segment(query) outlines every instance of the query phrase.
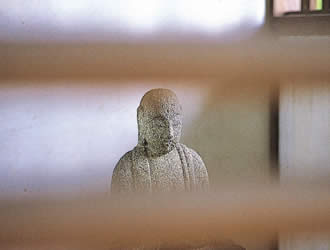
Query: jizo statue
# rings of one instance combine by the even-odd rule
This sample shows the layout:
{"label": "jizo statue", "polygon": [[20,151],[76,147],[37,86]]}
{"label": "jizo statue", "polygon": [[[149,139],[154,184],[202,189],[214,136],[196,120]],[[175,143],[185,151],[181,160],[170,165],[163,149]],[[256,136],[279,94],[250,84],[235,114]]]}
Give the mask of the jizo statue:
{"label": "jizo statue", "polygon": [[209,186],[209,182],[207,170],[200,156],[193,150],[184,145],[179,142],[181,134],[182,124],[182,108],[175,93],[167,89],[154,89],[147,92],[143,97],[137,110],[138,136],[138,145],[132,150],[126,153],[118,162],[113,172],[111,189],[113,193],[138,192],[149,192],[196,191],[207,190]]}
{"label": "jizo statue", "polygon": [[[201,191],[208,190],[209,186],[209,182],[207,170],[200,156],[193,150],[184,145],[179,142],[181,134],[182,124],[182,109],[175,93],[167,89],[154,89],[147,92],[143,97],[137,110],[138,134],[138,145],[132,150],[126,153],[118,162],[113,172],[111,189],[112,193],[141,193],[196,191]],[[231,241],[224,241],[216,244],[210,244],[207,242],[199,246],[182,247],[134,248],[135,249],[147,249],[151,250],[162,249],[178,249],[220,250],[245,250]]]}

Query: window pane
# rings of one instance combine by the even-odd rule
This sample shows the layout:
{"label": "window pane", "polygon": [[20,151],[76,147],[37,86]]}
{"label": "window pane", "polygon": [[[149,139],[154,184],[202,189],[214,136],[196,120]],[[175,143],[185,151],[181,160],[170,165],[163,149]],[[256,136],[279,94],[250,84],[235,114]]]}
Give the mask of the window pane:
{"label": "window pane", "polygon": [[322,10],[322,0],[310,0],[310,10]]}
{"label": "window pane", "polygon": [[286,12],[290,12],[301,11],[301,0],[274,0],[274,16],[281,16],[285,14]]}

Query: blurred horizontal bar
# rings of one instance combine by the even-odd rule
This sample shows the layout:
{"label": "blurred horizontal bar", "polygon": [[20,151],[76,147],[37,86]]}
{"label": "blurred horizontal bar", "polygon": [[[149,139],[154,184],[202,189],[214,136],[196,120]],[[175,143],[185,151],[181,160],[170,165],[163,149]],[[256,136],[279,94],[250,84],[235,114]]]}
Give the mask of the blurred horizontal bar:
{"label": "blurred horizontal bar", "polygon": [[238,238],[245,235],[257,236],[259,240],[266,234],[278,232],[318,232],[330,230],[330,201],[328,193],[328,186],[315,188],[304,185],[295,186],[277,187],[251,185],[247,187],[223,187],[221,192],[214,193],[174,195],[169,196],[159,195],[152,197],[135,196],[115,197],[121,200],[113,200],[109,197],[90,194],[89,198],[81,199],[65,199],[58,197],[52,200],[48,198],[37,200],[2,200],[0,207],[0,238],[1,246],[30,245],[42,245],[47,247],[73,245],[80,248],[85,247],[95,249],[101,248],[108,249],[115,246],[132,246],[143,243],[151,245],[161,242],[177,244],[184,240],[200,241]]}
{"label": "blurred horizontal bar", "polygon": [[130,44],[34,44],[27,45],[17,44],[6,44],[0,45],[0,81],[32,81],[36,80],[47,81],[62,79],[76,81],[91,80],[96,81],[153,79],[215,79],[236,78],[242,80],[240,84],[246,84],[245,80],[265,80],[290,77],[308,77],[326,79],[330,79],[329,65],[330,61],[330,50],[329,41],[310,40],[304,41],[299,40],[285,41],[272,38],[226,44],[207,43],[169,44],[152,43]]}

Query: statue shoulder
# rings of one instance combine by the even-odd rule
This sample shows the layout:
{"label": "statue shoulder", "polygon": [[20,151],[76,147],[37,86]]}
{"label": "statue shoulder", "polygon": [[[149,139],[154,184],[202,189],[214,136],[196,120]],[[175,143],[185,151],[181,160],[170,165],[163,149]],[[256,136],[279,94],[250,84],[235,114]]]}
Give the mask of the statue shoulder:
{"label": "statue shoulder", "polygon": [[133,150],[129,151],[122,156],[116,165],[114,169],[113,174],[118,174],[118,173],[130,171],[131,167],[132,161]]}
{"label": "statue shoulder", "polygon": [[133,162],[132,161],[133,149],[122,156],[116,165],[113,171],[111,183],[111,191],[112,193],[116,193],[124,191],[130,191],[133,182],[132,170],[132,166]]}

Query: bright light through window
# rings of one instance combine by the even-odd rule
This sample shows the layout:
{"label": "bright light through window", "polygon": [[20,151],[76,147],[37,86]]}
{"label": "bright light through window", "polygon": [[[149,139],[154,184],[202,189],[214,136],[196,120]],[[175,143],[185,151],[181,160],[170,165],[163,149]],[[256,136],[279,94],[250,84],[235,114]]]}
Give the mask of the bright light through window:
{"label": "bright light through window", "polygon": [[13,0],[3,2],[0,7],[0,13],[6,13],[6,15],[0,15],[0,28],[5,31],[0,33],[0,39],[12,38],[23,37],[34,38],[51,34],[53,38],[60,39],[63,34],[76,38],[72,34],[79,33],[90,34],[90,32],[98,32],[105,37],[109,37],[120,34],[150,34],[171,32],[188,33],[205,33],[218,34],[244,27],[258,27],[263,23],[265,8],[265,0],[259,0],[186,0],[74,0],[46,0],[42,1],[30,0],[28,4],[25,0]]}

